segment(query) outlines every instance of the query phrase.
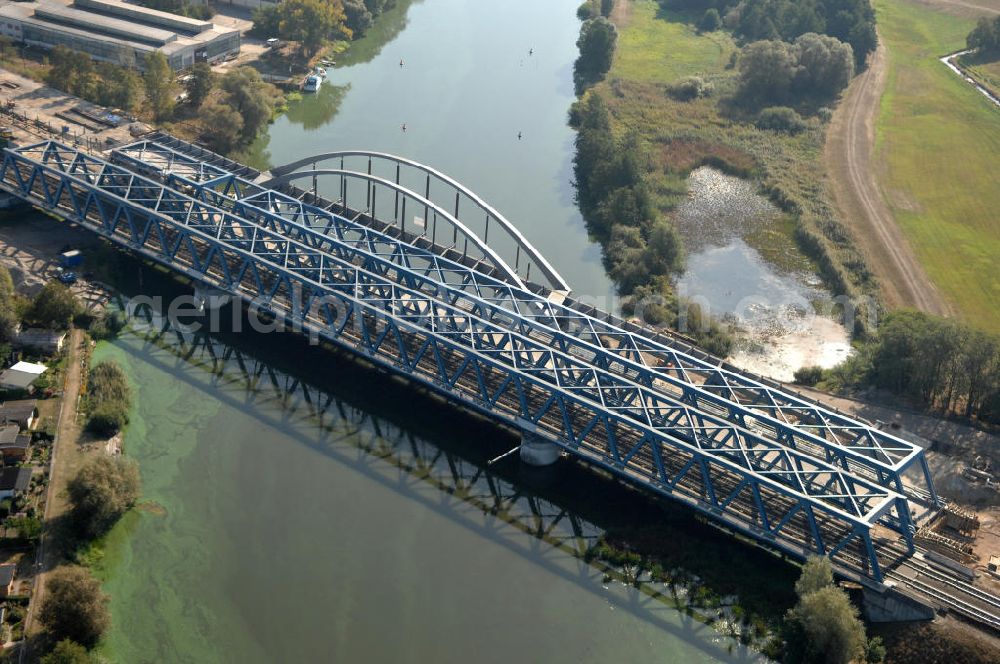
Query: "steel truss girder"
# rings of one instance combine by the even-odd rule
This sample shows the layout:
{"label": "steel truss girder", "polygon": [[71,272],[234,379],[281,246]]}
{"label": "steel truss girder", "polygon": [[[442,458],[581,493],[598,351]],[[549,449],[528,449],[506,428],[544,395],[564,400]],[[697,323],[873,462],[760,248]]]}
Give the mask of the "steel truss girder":
{"label": "steel truss girder", "polygon": [[[203,281],[225,288],[246,299],[263,300],[291,319],[319,329],[326,336],[505,420],[526,420],[547,425],[546,433],[566,448],[663,493],[671,494],[707,511],[744,520],[743,528],[763,539],[779,539],[797,511],[813,523],[817,511],[848,526],[846,535],[835,542],[816,541],[813,550],[839,552],[856,538],[870,550],[869,519],[895,507],[906,519],[905,499],[802,456],[680,406],[637,385],[625,383],[478,316],[485,303],[467,303],[474,311],[457,308],[454,301],[439,301],[346,262],[301,247],[258,226],[249,225],[220,210],[190,205],[184,210],[174,192],[156,191],[159,184],[88,166],[82,169],[93,181],[81,181],[59,169],[7,153],[2,178],[22,196],[64,213],[103,235]],[[694,458],[714,497],[724,474],[742,477],[745,486],[712,501],[680,484],[694,463],[670,474],[667,461]],[[748,488],[757,514],[735,513],[735,496]],[[346,314],[339,322],[327,302],[312,308],[324,293],[339,302]],[[161,206],[165,200],[173,216],[135,208]],[[599,425],[605,433],[604,444],[591,442]],[[304,272],[290,256],[313,261]],[[871,572],[877,576],[878,562],[871,554]],[[500,404],[505,390],[517,398]],[[350,322],[354,336],[343,340]],[[781,497],[786,505],[769,504]],[[108,189],[133,198],[128,201]]]}
{"label": "steel truss girder", "polygon": [[[856,422],[834,426],[846,418],[757,383],[747,388],[748,379],[707,364],[693,367],[688,360],[702,361],[673,349],[667,349],[643,337],[533,294],[510,288],[508,284],[473,271],[470,277],[468,269],[448,261],[435,261],[436,277],[447,284],[442,266],[448,264],[462,276],[458,285],[527,320],[534,321],[555,332],[556,340],[576,339],[598,352],[594,359],[595,365],[615,370],[618,361],[643,374],[643,384],[667,386],[692,406],[724,411],[732,421],[762,429],[783,446],[803,451],[904,494],[903,473],[919,461],[931,499],[936,499],[922,449]],[[214,174],[208,181],[195,181],[179,173],[168,174],[168,184],[179,180],[201,200],[248,217],[247,206],[256,207],[258,223],[274,226],[273,216],[281,217],[286,223],[278,223],[282,232],[329,251],[333,246],[315,243],[316,236],[334,235],[332,242],[345,242],[345,226],[354,227],[346,233],[356,232],[359,225],[281,193],[266,189],[237,177]],[[399,241],[365,227],[365,250],[413,269],[407,252],[398,248]],[[749,389],[750,397],[740,396]]]}

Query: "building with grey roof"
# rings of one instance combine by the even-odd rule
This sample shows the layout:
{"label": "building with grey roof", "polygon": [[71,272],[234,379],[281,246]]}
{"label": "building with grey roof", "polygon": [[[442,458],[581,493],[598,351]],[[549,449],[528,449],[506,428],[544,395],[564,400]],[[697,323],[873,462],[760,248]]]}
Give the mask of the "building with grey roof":
{"label": "building with grey roof", "polygon": [[198,61],[215,62],[240,52],[240,35],[238,30],[217,26],[210,21],[202,21],[113,0],[72,0],[71,4],[57,2],[53,0],[42,0],[38,2],[10,2],[0,5],[0,34],[20,43],[49,49],[61,45],[77,51],[88,53],[93,59],[143,68],[146,57],[154,51],[161,51],[175,70],[188,68]]}

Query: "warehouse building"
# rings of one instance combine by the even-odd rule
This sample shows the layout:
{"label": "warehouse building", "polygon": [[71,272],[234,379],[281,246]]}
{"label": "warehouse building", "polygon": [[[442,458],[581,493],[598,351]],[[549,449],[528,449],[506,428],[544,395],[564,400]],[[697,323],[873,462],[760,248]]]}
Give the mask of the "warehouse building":
{"label": "warehouse building", "polygon": [[199,61],[217,62],[240,52],[240,35],[238,30],[221,28],[210,21],[203,21],[112,0],[73,0],[71,5],[45,0],[38,2],[13,2],[0,5],[0,34],[20,43],[50,49],[60,45],[91,55],[94,59],[142,69],[148,53],[161,50],[175,70],[187,68]]}

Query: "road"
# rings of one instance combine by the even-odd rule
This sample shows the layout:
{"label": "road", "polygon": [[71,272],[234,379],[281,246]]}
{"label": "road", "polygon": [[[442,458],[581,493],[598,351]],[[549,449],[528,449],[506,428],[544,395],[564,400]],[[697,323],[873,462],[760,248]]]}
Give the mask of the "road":
{"label": "road", "polygon": [[949,315],[952,311],[927,276],[894,218],[879,185],[874,157],[875,139],[875,122],[887,76],[887,52],[881,40],[867,70],[855,78],[834,115],[828,132],[825,157],[832,182],[835,201],[843,217],[852,230],[881,284],[887,303],[891,306],[910,306],[936,315]]}
{"label": "road", "polygon": [[[53,518],[63,513],[66,508],[65,488],[72,470],[67,463],[67,455],[73,452],[66,445],[75,445],[79,432],[76,415],[82,375],[81,359],[85,356],[82,345],[86,342],[82,331],[75,328],[70,331],[65,380],[50,464],[50,475],[44,513],[44,523],[50,526]],[[51,533],[44,532],[37,550],[38,570],[25,622],[25,634],[29,635],[37,631],[38,625],[35,618],[44,594],[45,575],[55,567],[60,558],[60,552],[51,543]],[[21,650],[21,662],[25,659],[26,650]]]}

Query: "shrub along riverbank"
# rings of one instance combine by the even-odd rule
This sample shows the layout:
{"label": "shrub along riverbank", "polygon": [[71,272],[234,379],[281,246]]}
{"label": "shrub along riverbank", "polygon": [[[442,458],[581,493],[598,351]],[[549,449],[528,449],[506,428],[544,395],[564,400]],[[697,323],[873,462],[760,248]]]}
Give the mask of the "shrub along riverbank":
{"label": "shrub along riverbank", "polygon": [[[633,150],[634,171],[649,196],[609,199],[604,210],[630,203],[629,212],[639,208],[647,223],[636,225],[645,243],[657,219],[665,219],[686,195],[686,177],[694,169],[707,164],[737,176],[756,180],[764,192],[794,221],[792,236],[836,295],[845,296],[858,304],[854,334],[868,335],[869,305],[877,295],[877,283],[845,227],[836,217],[829,200],[821,158],[830,106],[853,72],[857,54],[833,36],[792,30],[771,34],[771,41],[746,43],[759,35],[749,29],[702,31],[698,27],[711,3],[689,0],[682,11],[669,1],[662,6],[653,0],[635,0],[612,14],[619,22],[611,66],[601,80],[592,85],[572,112],[572,119],[583,129],[582,111],[590,105],[590,97],[600,97],[607,111],[613,146]],[[615,233],[593,213],[603,208],[585,193],[580,204],[596,237],[602,241],[610,271],[623,266],[620,248],[635,249],[635,234]],[[683,310],[669,290],[669,280],[658,274],[647,282],[635,285],[619,280],[623,294],[657,295],[675,311]],[[727,343],[710,330],[702,333],[717,352]],[[781,108],[764,106],[775,93],[780,99]],[[586,176],[577,164],[578,188]],[[852,3],[860,15],[867,15],[863,4]],[[680,316],[663,315],[662,321],[670,324]],[[774,12],[777,5],[758,7],[758,11]],[[721,24],[732,25],[733,18],[727,13]],[[672,270],[681,264],[666,257]]]}

